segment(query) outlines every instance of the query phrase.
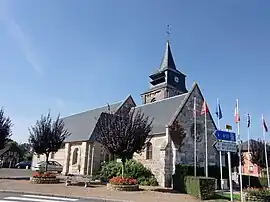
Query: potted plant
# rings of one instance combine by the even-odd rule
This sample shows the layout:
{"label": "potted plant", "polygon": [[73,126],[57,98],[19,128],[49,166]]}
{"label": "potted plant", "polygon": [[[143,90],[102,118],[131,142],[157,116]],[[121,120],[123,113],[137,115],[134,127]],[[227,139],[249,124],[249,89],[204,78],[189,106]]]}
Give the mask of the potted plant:
{"label": "potted plant", "polygon": [[139,185],[137,183],[136,179],[125,177],[118,176],[110,179],[108,184],[106,185],[110,188],[114,190],[123,191],[138,191],[139,189]]}
{"label": "potted plant", "polygon": [[47,172],[35,172],[30,180],[30,182],[37,184],[48,184],[59,183],[59,179],[57,178],[55,173]]}

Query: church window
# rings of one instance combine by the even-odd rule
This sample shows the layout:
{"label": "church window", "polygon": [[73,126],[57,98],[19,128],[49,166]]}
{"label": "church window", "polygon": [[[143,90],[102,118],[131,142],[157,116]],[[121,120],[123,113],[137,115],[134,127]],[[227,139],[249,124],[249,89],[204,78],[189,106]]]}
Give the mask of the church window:
{"label": "church window", "polygon": [[77,148],[75,148],[73,152],[72,161],[72,165],[76,164],[78,160],[78,155],[79,149]]}
{"label": "church window", "polygon": [[156,100],[156,98],[154,98],[150,100],[152,101],[150,102],[155,102]]}
{"label": "church window", "polygon": [[148,141],[146,148],[146,159],[152,159],[152,144],[149,142]]}

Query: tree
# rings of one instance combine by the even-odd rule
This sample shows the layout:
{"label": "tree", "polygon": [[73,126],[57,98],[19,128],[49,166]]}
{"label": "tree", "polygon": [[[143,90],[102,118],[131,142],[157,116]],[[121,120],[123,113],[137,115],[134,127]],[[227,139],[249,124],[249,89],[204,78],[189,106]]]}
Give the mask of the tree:
{"label": "tree", "polygon": [[181,147],[183,146],[185,137],[186,137],[186,133],[184,129],[179,122],[180,121],[175,121],[170,128],[170,135],[174,143],[174,144],[178,151],[181,151]]}
{"label": "tree", "polygon": [[48,160],[50,152],[54,153],[58,151],[66,138],[70,135],[64,124],[63,119],[60,119],[60,115],[58,115],[57,119],[53,122],[50,113],[47,114],[49,115],[45,116],[42,115],[40,120],[37,120],[36,124],[30,128],[29,129],[30,136],[29,137],[29,143],[35,153],[41,155],[41,154],[45,154],[46,158],[46,164],[45,171],[47,171]]}
{"label": "tree", "polygon": [[2,107],[0,110],[0,149],[3,149],[10,138],[12,134],[12,130],[11,129],[13,125],[10,118],[5,116],[4,114],[4,110]]}
{"label": "tree", "polygon": [[[265,145],[263,140],[258,139],[257,141],[254,140],[250,141],[250,149],[251,163],[256,165],[260,167],[261,168],[266,168],[265,155]],[[267,146],[267,153],[269,154],[269,146]],[[270,160],[269,155],[266,156],[268,156],[268,161]]]}
{"label": "tree", "polygon": [[22,153],[23,160],[26,161],[31,161],[32,159],[33,154],[31,146],[29,143],[23,143],[18,145]]}
{"label": "tree", "polygon": [[[238,167],[239,165],[239,151],[238,149],[237,153],[231,153],[231,163],[232,169],[234,167]],[[242,150],[241,152],[241,164],[243,167],[244,163],[244,156]]]}
{"label": "tree", "polygon": [[117,114],[109,113],[102,113],[99,118],[95,128],[96,140],[104,146],[110,153],[114,154],[120,158],[122,162],[122,177],[124,176],[125,164],[126,160],[132,158],[134,153],[139,153],[145,148],[146,144],[150,141],[151,137],[149,134],[152,129],[152,124],[153,120],[150,120],[149,117],[144,115],[141,111],[133,109],[129,111],[125,110],[120,110]]}

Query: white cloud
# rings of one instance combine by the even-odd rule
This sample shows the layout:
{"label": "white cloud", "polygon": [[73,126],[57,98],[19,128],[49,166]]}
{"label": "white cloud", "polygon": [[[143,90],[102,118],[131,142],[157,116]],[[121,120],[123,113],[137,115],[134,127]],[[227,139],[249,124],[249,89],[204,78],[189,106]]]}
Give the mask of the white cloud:
{"label": "white cloud", "polygon": [[27,36],[23,30],[22,28],[11,15],[8,11],[8,5],[7,1],[0,0],[0,17],[6,25],[8,31],[10,35],[13,39],[17,41],[17,42],[20,47],[21,48],[26,60],[30,63],[34,70],[41,74],[43,73],[43,69],[40,63],[37,55],[36,52],[31,45]]}

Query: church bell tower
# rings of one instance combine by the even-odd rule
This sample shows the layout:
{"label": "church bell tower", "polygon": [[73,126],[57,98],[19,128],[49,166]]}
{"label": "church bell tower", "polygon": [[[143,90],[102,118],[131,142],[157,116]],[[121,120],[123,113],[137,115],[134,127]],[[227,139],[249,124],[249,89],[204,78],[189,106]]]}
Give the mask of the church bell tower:
{"label": "church bell tower", "polygon": [[165,52],[160,66],[158,70],[149,76],[150,78],[150,86],[149,90],[144,93],[141,94],[142,99],[142,103],[145,104],[152,102],[153,102],[167,98],[185,93],[187,93],[186,84],[185,80],[186,76],[181,72],[177,70],[172,54],[169,39],[166,44]]}

